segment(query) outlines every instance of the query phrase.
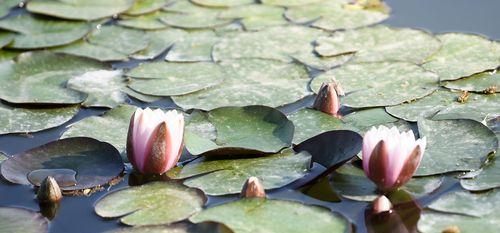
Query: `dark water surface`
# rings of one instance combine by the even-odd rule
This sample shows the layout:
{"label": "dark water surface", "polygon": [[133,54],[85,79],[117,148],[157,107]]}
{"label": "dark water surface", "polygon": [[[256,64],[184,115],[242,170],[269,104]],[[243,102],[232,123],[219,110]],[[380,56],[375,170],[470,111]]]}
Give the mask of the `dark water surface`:
{"label": "dark water surface", "polygon": [[[392,16],[384,23],[393,26],[419,28],[435,33],[452,32],[468,32],[482,34],[496,40],[500,39],[500,12],[500,0],[386,0],[392,9]],[[90,196],[72,197],[64,197],[61,202],[56,214],[50,225],[50,232],[55,233],[82,232],[82,233],[101,232],[115,228],[122,227],[116,219],[104,220],[95,214],[93,208],[95,202],[109,191],[128,186],[128,174],[123,181],[116,185],[105,190],[96,192]],[[369,226],[364,222],[378,222],[365,213],[369,203],[356,202],[343,199],[339,202],[334,202],[340,199],[324,189],[308,192],[308,196],[295,189],[308,180],[311,176],[319,174],[324,168],[315,165],[311,175],[285,188],[270,192],[269,197],[299,201],[309,204],[320,205],[342,214],[354,223],[356,232],[368,232],[373,227]],[[70,124],[87,117],[104,113],[106,109],[82,109],[76,117],[61,127],[29,135],[8,135],[0,136],[0,150],[10,155],[41,145],[58,138],[66,128]],[[0,179],[0,206],[15,206],[27,208],[39,211],[40,207],[34,198],[35,194],[31,186],[27,186],[10,184]],[[456,190],[460,187],[454,179],[447,178],[439,189],[426,197],[416,200],[417,205],[425,206],[446,192]],[[414,206],[402,206],[401,209],[416,212],[405,216],[405,224],[414,225],[418,219],[418,209]],[[208,206],[215,205],[229,201],[234,200],[235,196],[230,197],[209,197]],[[284,112],[292,112],[298,108],[311,103],[311,98],[296,104],[283,108]],[[171,100],[167,98],[151,105],[152,106],[170,107],[174,106]],[[113,64],[117,68],[127,68],[137,65],[137,62]],[[131,103],[143,107],[147,105],[131,99]]]}

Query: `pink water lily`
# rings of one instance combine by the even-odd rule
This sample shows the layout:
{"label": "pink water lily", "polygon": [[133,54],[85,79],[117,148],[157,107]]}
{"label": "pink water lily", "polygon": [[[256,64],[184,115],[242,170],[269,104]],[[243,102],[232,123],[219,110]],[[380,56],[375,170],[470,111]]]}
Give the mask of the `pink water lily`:
{"label": "pink water lily", "polygon": [[363,155],[363,169],[368,178],[372,180],[378,187],[381,191],[390,191],[400,187],[410,180],[419,165],[425,150],[426,145],[426,141],[425,137],[421,139],[416,140],[412,131],[400,132],[396,127],[388,128],[384,126],[377,127],[379,128],[374,127],[365,133],[363,140],[362,157]]}
{"label": "pink water lily", "polygon": [[318,92],[318,94],[315,100],[313,107],[318,110],[333,116],[340,118],[341,116],[339,113],[340,106],[339,95],[344,94],[340,86],[335,82],[331,82],[329,83],[323,83],[321,87]]}
{"label": "pink water lily", "polygon": [[182,152],[183,146],[184,124],[184,119],[183,115],[175,110],[165,112],[160,109],[153,110],[146,108],[145,110],[137,109],[131,118],[129,128],[127,142],[127,155],[129,160],[135,169],[145,174],[162,174],[174,167],[177,163]]}

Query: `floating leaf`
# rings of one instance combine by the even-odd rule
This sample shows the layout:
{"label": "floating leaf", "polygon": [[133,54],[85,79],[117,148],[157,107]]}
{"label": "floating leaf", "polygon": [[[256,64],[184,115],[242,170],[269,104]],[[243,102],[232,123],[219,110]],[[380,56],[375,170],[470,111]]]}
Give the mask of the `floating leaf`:
{"label": "floating leaf", "polygon": [[0,207],[0,232],[12,232],[35,233],[44,233],[49,231],[49,221],[39,213],[29,210],[20,208],[8,207]]}
{"label": "floating leaf", "polygon": [[[491,160],[484,166],[482,168],[479,173],[475,177],[468,179],[464,179],[460,180],[460,183],[463,188],[472,191],[482,191],[494,188],[500,187],[500,161],[498,161],[498,155]],[[497,149],[497,153],[499,153],[498,151]]]}
{"label": "floating leaf", "polygon": [[227,10],[221,12],[217,17],[224,19],[240,19],[240,21],[243,25],[246,30],[257,30],[264,29],[271,26],[275,26],[288,24],[288,22],[283,16],[285,9],[281,7],[277,7],[273,6],[258,4],[252,4],[250,5],[245,5],[231,8]]}
{"label": "floating leaf", "polygon": [[218,18],[217,16],[219,12],[217,10],[213,10],[206,8],[201,8],[199,11],[187,13],[167,13],[162,15],[161,21],[171,26],[176,27],[187,29],[197,29],[212,28],[229,24],[232,20],[222,19]]}
{"label": "floating leaf", "polygon": [[471,119],[480,122],[484,121],[486,119],[495,117],[500,116],[500,114],[498,106],[500,106],[500,95],[495,94],[491,95],[470,94],[467,101],[463,104],[456,102],[438,112],[432,119],[436,120],[445,119]]}
{"label": "floating leaf", "polygon": [[[294,129],[293,123],[287,119],[285,115],[279,111],[270,107],[262,106],[247,106],[245,107],[225,107],[214,109],[207,113],[196,112],[187,124],[186,136],[185,142],[187,150],[193,155],[204,154],[219,155],[228,153],[233,155],[242,154],[277,153],[282,149],[291,145]],[[207,128],[215,130],[215,138],[205,137]]]}
{"label": "floating leaf", "polygon": [[127,75],[133,78],[128,86],[132,89],[140,93],[156,96],[170,96],[187,94],[211,87],[220,84],[224,78],[224,74],[221,67],[214,63],[202,62],[188,63],[153,62],[155,63],[145,63],[136,68],[132,69]]}
{"label": "floating leaf", "polygon": [[[288,8],[285,15],[288,19],[295,23],[305,23],[313,21],[311,25],[322,29],[328,30],[351,29],[378,23],[379,22],[388,18],[388,14],[379,11],[360,9],[351,9],[344,7],[345,1],[322,1],[318,3]],[[388,12],[388,9],[383,10]]]}
{"label": "floating leaf", "polygon": [[182,179],[189,178],[183,183],[188,186],[199,188],[205,193],[209,195],[222,195],[239,193],[244,182],[250,177],[254,176],[259,178],[266,189],[270,189],[279,188],[291,183],[307,174],[311,164],[311,156],[306,153],[302,153],[294,154],[291,150],[287,150],[282,153],[264,157],[233,159],[228,158],[218,159],[212,159],[208,157],[202,157],[191,162],[182,167],[175,168],[167,173],[171,177],[175,179]]}
{"label": "floating leaf", "polygon": [[46,19],[28,14],[21,14],[14,17],[10,17],[6,19],[0,20],[0,28],[3,29],[16,32],[13,42],[8,45],[9,48],[24,49],[33,49],[59,46],[68,44],[83,38],[86,34],[90,32],[93,24],[82,22],[55,20]]}
{"label": "floating leaf", "polygon": [[460,214],[479,217],[482,217],[490,215],[496,215],[499,208],[490,204],[497,203],[500,199],[500,192],[493,190],[492,191],[483,193],[473,193],[466,191],[460,191],[450,192],[442,196],[437,200],[432,203],[428,206],[431,209],[443,212]]}
{"label": "floating leaf", "polygon": [[68,169],[39,169],[31,172],[27,175],[27,178],[30,183],[36,186],[40,186],[45,179],[49,176],[51,176],[57,183],[60,187],[63,187],[72,186],[76,185],[78,181],[76,179],[76,173],[74,170]]}
{"label": "floating leaf", "polygon": [[274,233],[281,232],[297,233],[302,232],[322,232],[343,233],[351,226],[346,219],[332,213],[329,209],[302,204],[298,202],[279,200],[273,200],[257,198],[251,199],[243,199],[207,209],[196,215],[190,218],[190,221],[197,223],[206,221],[221,222],[237,233],[264,232]]}
{"label": "floating leaf", "polygon": [[329,70],[335,67],[340,66],[347,62],[352,58],[353,54],[347,54],[336,56],[328,57],[324,57],[318,56],[311,48],[311,51],[306,51],[292,55],[293,58],[303,64],[318,70],[325,70],[323,71]]}
{"label": "floating leaf", "polygon": [[312,137],[327,131],[343,129],[349,128],[341,120],[317,110],[305,108],[296,112],[289,116],[289,118],[293,123],[295,127],[295,131],[293,141],[294,144],[298,144]]}
{"label": "floating leaf", "polygon": [[107,61],[126,60],[130,54],[131,55],[148,47],[149,43],[149,38],[141,31],[118,26],[104,26],[94,31],[87,37],[86,41],[83,41],[55,49],[56,52],[91,58],[101,61]]}
{"label": "floating leaf", "polygon": [[482,218],[466,216],[462,215],[456,215],[426,211],[420,217],[418,224],[418,228],[419,232],[425,233],[446,232],[445,230],[449,229],[456,232],[457,227],[459,232],[465,233],[484,232],[494,232],[498,230],[498,226],[500,223],[500,219],[496,216],[482,217]]}
{"label": "floating leaf", "polygon": [[318,37],[327,35],[327,33],[321,30],[311,28],[289,25],[291,26],[282,26],[272,27],[256,32],[226,33],[223,38],[214,46],[213,53],[213,57],[216,61],[243,58],[259,58],[279,60],[287,62],[291,61],[293,55],[311,51],[311,43]]}
{"label": "floating leaf", "polygon": [[435,53],[427,59],[423,66],[426,69],[439,74],[441,81],[450,80],[455,80],[463,77],[467,77],[487,70],[496,69],[500,61],[500,47],[498,42],[494,42],[480,36],[468,34],[447,33],[436,36],[442,43],[442,47]]}
{"label": "floating leaf", "polygon": [[343,117],[343,121],[347,124],[363,133],[369,130],[372,126],[387,125],[395,124],[398,120],[390,115],[382,108],[372,108],[370,109],[362,110],[351,113]]}
{"label": "floating leaf", "polygon": [[[353,200],[371,202],[380,195],[375,184],[367,178],[362,169],[356,167],[351,164],[347,164],[335,170],[330,179],[330,183],[334,190],[336,192],[346,198]],[[443,180],[442,177],[432,176],[430,177],[416,178],[412,178],[408,183],[401,187],[401,191],[406,192],[415,197],[420,197],[428,194],[439,188]]]}
{"label": "floating leaf", "polygon": [[9,50],[0,50],[0,62],[2,62],[13,59],[14,58],[20,54],[21,52]]}
{"label": "floating leaf", "polygon": [[[4,47],[9,44],[14,40],[15,36],[15,34],[10,32],[6,32],[0,31],[0,48]],[[1,20],[0,23],[2,22]]]}
{"label": "floating leaf", "polygon": [[341,32],[336,32],[332,37],[321,37],[316,41],[317,45],[315,49],[321,56],[336,56],[349,53],[355,53],[351,61],[360,62],[402,61],[416,63],[421,63],[426,58],[440,48],[440,42],[431,35],[423,31],[419,30],[403,28],[392,28],[381,25],[379,26],[363,28],[356,30],[349,30]]}
{"label": "floating leaf", "polygon": [[125,85],[125,80],[122,75],[124,71],[120,70],[107,71],[109,70],[99,70],[97,71],[91,71],[69,79],[67,83],[67,87],[88,94],[87,99],[81,104],[86,107],[107,107],[112,108],[126,101],[126,95],[121,91]]}
{"label": "floating leaf", "polygon": [[160,17],[165,13],[161,11],[156,11],[158,12],[155,12],[143,15],[135,16],[128,16],[126,15],[120,16],[120,20],[116,21],[119,25],[131,28],[149,30],[154,30],[168,28],[169,26],[165,24],[160,21]]}
{"label": "floating leaf", "polygon": [[177,41],[186,36],[186,32],[179,29],[175,29],[171,28],[171,29],[162,30],[148,31],[147,33],[150,39],[150,43],[147,48],[131,56],[136,59],[154,59],[160,55],[170,47]]}
{"label": "floating leaf", "polygon": [[164,97],[153,96],[145,95],[135,91],[127,87],[125,87],[122,91],[128,95],[133,98],[141,101],[147,103],[151,103],[162,99]]}
{"label": "floating leaf", "polygon": [[342,103],[349,107],[358,108],[395,105],[423,97],[433,92],[437,87],[438,77],[434,74],[425,70],[418,66],[410,63],[402,62],[377,62],[371,63],[348,64],[332,70],[320,75],[313,80],[311,84],[311,89],[317,92],[323,82],[329,82],[334,77],[343,88],[347,94],[343,99]]}
{"label": "floating leaf", "polygon": [[476,92],[483,93],[500,92],[500,74],[496,72],[490,73],[492,72],[486,72],[478,74],[465,78],[459,79],[455,81],[446,82],[444,86],[451,89]]}
{"label": "floating leaf", "polygon": [[212,61],[212,47],[219,39],[215,32],[206,30],[208,31],[193,31],[181,37],[177,40],[173,46],[169,51],[166,57],[166,61],[177,62],[185,62],[208,61]]}
{"label": "floating leaf", "polygon": [[286,104],[294,102],[305,97],[311,93],[307,89],[307,85],[310,79],[304,67],[300,65],[284,63],[277,61],[254,59],[240,59],[223,62],[221,64],[225,77],[224,82],[214,87],[201,91],[181,96],[171,97],[177,105],[185,109],[190,109],[194,108],[198,109],[207,110],[225,106],[235,106],[264,105],[274,107],[282,106]]}
{"label": "floating leaf", "polygon": [[192,2],[197,4],[200,5],[210,7],[230,7],[248,4],[256,2],[253,0],[192,0]]}
{"label": "floating leaf", "polygon": [[170,182],[153,182],[144,185],[131,187],[115,191],[108,194],[98,201],[95,207],[95,211],[99,216],[107,218],[121,217],[120,222],[127,225],[136,226],[167,224],[183,220],[202,210],[202,207],[206,200],[205,196],[198,190],[186,187],[176,183]]}
{"label": "floating leaf", "polygon": [[135,0],[135,1],[132,7],[125,12],[124,13],[128,15],[140,15],[153,12],[154,11],[161,9],[162,7],[168,3],[168,1],[164,0]]}
{"label": "floating leaf", "polygon": [[14,60],[0,63],[0,82],[3,82],[0,86],[0,98],[6,101],[13,103],[44,104],[74,104],[83,102],[87,96],[82,93],[62,87],[69,78],[80,75],[86,72],[95,70],[106,69],[105,65],[87,59],[64,55],[58,55],[48,52],[28,52],[20,55]]}
{"label": "floating leaf", "polygon": [[426,137],[427,141],[427,146],[420,165],[416,172],[416,175],[430,175],[458,171],[467,171],[479,169],[487,155],[491,152],[497,149],[498,141],[494,133],[481,123],[470,120],[445,120],[435,121],[422,119],[418,121],[419,132],[421,137]]}
{"label": "floating leaf", "polygon": [[27,175],[34,170],[43,169],[60,169],[62,168],[74,170],[77,174],[76,178],[77,184],[73,186],[61,187],[61,190],[69,192],[95,188],[106,184],[119,176],[124,169],[122,160],[117,150],[109,144],[90,138],[86,138],[76,137],[55,141],[27,151],[12,157],[2,163],[1,173],[4,178],[13,183],[28,185],[31,184],[27,179]]}
{"label": "floating leaf", "polygon": [[193,224],[179,223],[167,225],[150,226],[130,227],[122,228],[115,230],[105,232],[107,233],[231,233],[232,231],[222,224],[218,223],[208,222],[204,222],[206,223]]}
{"label": "floating leaf", "polygon": [[9,14],[10,10],[18,5],[22,1],[20,0],[2,0],[1,4],[0,5],[0,18],[1,18]]}
{"label": "floating leaf", "polygon": [[27,10],[34,13],[42,14],[66,19],[83,20],[87,20],[89,21],[112,16],[123,12],[132,7],[135,1],[133,0],[108,0],[104,1],[100,0],[73,0],[69,1],[57,0],[30,0],[27,5]]}
{"label": "floating leaf", "polygon": [[294,6],[308,5],[310,4],[325,1],[323,0],[262,0],[260,1],[264,4],[270,5],[285,6],[287,7]]}
{"label": "floating leaf", "polygon": [[62,134],[61,138],[82,137],[90,137],[111,144],[123,154],[125,154],[127,135],[130,119],[136,109],[136,107],[128,105],[121,105],[107,112],[102,116],[93,116],[86,118],[71,125],[67,131]]}
{"label": "floating leaf", "polygon": [[39,109],[27,108],[17,108],[6,105],[0,103],[0,134],[19,133],[31,133],[59,126],[70,120],[73,116],[77,114],[79,110],[78,106],[73,106],[57,108],[43,108]]}

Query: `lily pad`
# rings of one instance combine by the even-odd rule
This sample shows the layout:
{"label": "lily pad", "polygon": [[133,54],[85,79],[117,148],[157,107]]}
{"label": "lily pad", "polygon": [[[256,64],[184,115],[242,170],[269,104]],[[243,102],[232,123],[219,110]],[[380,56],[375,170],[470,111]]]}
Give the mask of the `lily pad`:
{"label": "lily pad", "polygon": [[466,191],[462,191],[450,192],[442,196],[437,200],[429,205],[428,208],[439,211],[449,213],[453,213],[466,215],[479,217],[483,217],[489,215],[496,215],[498,210],[500,210],[497,206],[492,206],[492,203],[497,203],[500,199],[500,193],[496,189],[491,191],[482,193],[474,193]]}
{"label": "lily pad", "polygon": [[177,179],[184,179],[188,178],[184,183],[185,185],[198,188],[208,195],[218,195],[235,194],[241,191],[242,184],[250,177],[254,176],[259,178],[266,189],[270,189],[279,188],[291,183],[307,174],[311,165],[311,156],[304,152],[296,154],[291,150],[287,150],[282,153],[263,157],[234,159],[228,158],[218,159],[207,157],[202,157],[187,164],[183,168],[177,167],[168,172],[168,176]]}
{"label": "lily pad", "polygon": [[[274,108],[263,106],[248,106],[244,107],[225,107],[214,109],[207,113],[195,112],[187,124],[186,137],[185,142],[186,148],[190,153],[195,155],[202,154],[209,155],[230,154],[234,155],[241,154],[277,153],[282,149],[291,145],[294,129],[293,123],[282,113]],[[206,138],[206,129],[213,129],[216,138]]]}
{"label": "lily pad", "polygon": [[[330,183],[334,190],[337,193],[345,198],[353,200],[370,202],[377,198],[380,194],[378,193],[376,185],[372,181],[367,178],[362,169],[358,168],[351,164],[347,164],[335,170],[330,179]],[[443,180],[442,177],[436,176],[429,176],[431,177],[413,178],[398,191],[398,192],[402,191],[408,193],[414,197],[421,197],[430,193],[439,188]]]}
{"label": "lily pad", "polygon": [[335,33],[332,37],[321,37],[316,41],[317,45],[315,49],[321,56],[337,56],[342,54],[355,53],[351,61],[356,62],[370,62],[393,61],[405,61],[420,64],[423,60],[440,48],[440,41],[424,31],[404,28],[392,28],[381,25],[379,26],[363,28],[356,30],[349,30]]}
{"label": "lily pad", "polygon": [[373,63],[348,64],[322,74],[315,78],[311,84],[311,89],[317,92],[323,82],[328,82],[334,77],[344,89],[347,94],[343,99],[343,104],[350,107],[357,108],[384,106],[394,105],[424,97],[437,89],[438,77],[434,74],[423,69],[415,64],[404,62],[377,62]]}
{"label": "lily pad", "polygon": [[30,0],[27,5],[27,10],[34,13],[42,14],[66,19],[81,20],[85,20],[89,21],[112,16],[126,11],[133,6],[135,0],[108,0],[104,1],[100,0],[73,0],[69,1],[61,0]]}
{"label": "lily pad", "polygon": [[418,121],[419,132],[421,137],[426,137],[427,141],[427,145],[426,150],[416,174],[420,176],[439,174],[457,171],[469,171],[479,169],[483,163],[486,156],[491,152],[496,150],[498,145],[498,141],[494,133],[481,123],[470,120],[444,120],[436,121],[423,119]]}
{"label": "lily pad", "polygon": [[126,101],[126,94],[121,91],[126,84],[124,79],[122,70],[115,70],[111,71],[107,70],[100,70],[96,71],[91,71],[69,79],[66,86],[69,88],[88,94],[87,99],[81,104],[86,107],[107,107],[112,108]]}
{"label": "lily pad", "polygon": [[393,125],[398,122],[398,119],[393,117],[386,112],[383,108],[372,108],[370,109],[362,110],[351,113],[343,117],[343,122],[348,125],[355,129],[358,129],[360,133],[364,133],[374,126],[385,125]]}
{"label": "lily pad", "polygon": [[39,213],[29,210],[20,208],[8,207],[0,207],[0,232],[12,232],[35,233],[44,233],[49,231],[49,221]]}
{"label": "lily pad", "polygon": [[160,55],[169,48],[177,41],[186,36],[186,32],[180,29],[176,29],[170,28],[172,29],[150,31],[146,32],[150,39],[150,43],[146,49],[140,51],[132,56],[133,58],[138,59],[154,59]]}
{"label": "lily pad", "polygon": [[306,51],[292,55],[294,59],[303,64],[318,70],[326,71],[336,67],[340,66],[349,61],[350,61],[353,56],[352,54],[347,54],[336,56],[328,57],[324,57],[318,56],[311,48],[311,51]]}
{"label": "lily pad", "polygon": [[195,109],[209,110],[226,106],[235,106],[264,105],[274,107],[282,106],[286,104],[294,102],[311,94],[307,89],[307,85],[310,80],[306,70],[302,65],[283,63],[278,61],[255,59],[239,59],[220,63],[225,74],[225,78],[224,82],[214,87],[201,91],[181,96],[171,97],[177,105],[185,109],[197,108]]}
{"label": "lily pad", "polygon": [[[0,48],[2,48],[9,44],[14,40],[15,36],[15,34],[11,32],[5,32],[1,31],[0,34]],[[0,23],[2,22],[1,20]]]}
{"label": "lily pad", "polygon": [[283,6],[287,7],[294,6],[308,5],[310,4],[325,1],[323,0],[262,0],[260,1],[264,4],[271,5]]}
{"label": "lily pad", "polygon": [[18,6],[21,1],[22,0],[2,0],[2,1],[0,5],[0,18],[1,18],[8,15],[11,9],[17,6]]}
{"label": "lily pad", "polygon": [[86,118],[71,125],[67,131],[62,134],[61,138],[82,137],[90,137],[111,144],[123,154],[125,154],[127,134],[131,117],[137,108],[129,105],[121,105],[107,112],[102,116],[93,116]]}
{"label": "lily pad", "polygon": [[95,207],[95,211],[100,217],[111,218],[120,217],[120,222],[127,225],[136,226],[167,224],[183,220],[202,210],[202,207],[206,201],[205,197],[199,190],[186,187],[176,183],[170,182],[153,182],[144,185],[131,187],[115,191],[108,194],[98,201]]}
{"label": "lily pad", "polygon": [[6,105],[0,103],[0,134],[21,133],[32,133],[59,126],[70,120],[73,116],[77,114],[79,110],[78,106],[72,106],[57,108],[43,108],[39,109],[27,108],[17,108]]}
{"label": "lily pad", "polygon": [[295,131],[293,141],[294,144],[298,144],[312,137],[325,132],[333,130],[346,129],[350,127],[346,126],[343,121],[332,116],[319,111],[313,109],[309,109],[305,108],[294,113],[288,117],[293,123],[295,127]]}
{"label": "lily pad", "polygon": [[[472,191],[482,191],[486,190],[500,187],[500,161],[498,161],[498,155],[497,155],[481,168],[480,172],[475,177],[468,179],[464,179],[460,180],[460,184],[464,189]],[[497,153],[499,153],[498,151],[497,149]]]}
{"label": "lily pad", "polygon": [[14,58],[20,54],[22,53],[18,51],[8,50],[0,50],[0,63],[5,61],[10,60]]}
{"label": "lily pad", "polygon": [[13,103],[42,104],[74,104],[83,102],[87,98],[85,94],[70,89],[64,88],[63,84],[72,77],[80,75],[86,72],[91,71],[106,69],[106,65],[87,59],[65,55],[58,55],[48,52],[28,52],[20,55],[13,60],[0,63],[0,83],[0,98],[6,101]]}
{"label": "lily pad", "polygon": [[141,15],[155,11],[160,9],[168,3],[168,1],[164,0],[135,0],[135,1],[132,7],[125,12],[124,13],[124,14],[131,15]]}
{"label": "lily pad", "polygon": [[204,30],[200,31],[192,31],[185,35],[183,35],[175,42],[173,46],[169,51],[165,59],[172,62],[185,62],[208,61],[212,61],[212,47],[219,39],[215,32],[208,30]]}
{"label": "lily pad", "polygon": [[120,16],[120,20],[117,21],[117,25],[118,24],[122,26],[136,29],[153,30],[168,28],[169,26],[161,22],[160,19],[164,12],[160,11],[156,11],[151,13],[137,16],[128,16],[126,15]]}
{"label": "lily pad", "polygon": [[445,230],[449,229],[453,230],[458,228],[459,232],[463,233],[486,232],[494,232],[498,230],[498,226],[500,223],[500,219],[496,216],[480,217],[482,218],[461,215],[455,214],[447,214],[435,212],[427,211],[419,217],[418,228],[419,232],[425,233],[446,232]]}
{"label": "lily pad", "polygon": [[219,43],[215,44],[212,55],[215,60],[219,61],[242,58],[258,58],[271,59],[289,62],[293,60],[290,56],[311,51],[311,43],[320,36],[327,36],[326,32],[317,29],[299,26],[279,26],[267,28],[263,30],[254,32],[230,33],[225,34]]}
{"label": "lily pad", "polygon": [[12,157],[2,163],[1,173],[4,178],[13,183],[28,185],[31,184],[27,178],[27,175],[34,170],[43,169],[61,169],[61,168],[74,170],[77,174],[76,178],[77,184],[73,186],[61,187],[61,190],[71,192],[95,188],[106,184],[119,176],[124,169],[122,160],[117,150],[109,144],[90,138],[76,137],[55,141],[27,151]]}
{"label": "lily pad", "polygon": [[438,35],[437,38],[442,42],[442,47],[435,53],[427,59],[423,66],[426,69],[439,74],[441,81],[451,80],[455,80],[488,70],[496,69],[500,62],[500,46],[497,42],[491,41],[483,37],[469,34],[448,33],[446,34]]}
{"label": "lily pad", "polygon": [[498,106],[500,106],[500,95],[496,94],[490,95],[470,94],[468,100],[463,104],[456,102],[438,112],[432,119],[436,120],[445,119],[471,119],[479,122],[483,122],[487,119],[496,117],[500,115]]}
{"label": "lily pad", "polygon": [[141,31],[118,26],[104,26],[99,29],[95,30],[83,41],[55,49],[56,52],[91,58],[101,61],[108,61],[127,60],[128,56],[147,48],[150,42],[148,36]]}
{"label": "lily pad", "polygon": [[202,6],[213,7],[230,7],[237,6],[254,3],[256,1],[252,0],[192,0],[192,2]]}
{"label": "lily pad", "polygon": [[188,63],[153,62],[155,63],[145,63],[136,68],[132,69],[127,75],[133,78],[128,86],[132,89],[140,93],[156,96],[170,96],[187,94],[218,85],[224,80],[224,74],[222,68],[218,65],[214,63],[202,62]]}
{"label": "lily pad", "polygon": [[500,92],[500,74],[495,71],[493,72],[486,72],[478,74],[465,78],[454,81],[446,82],[444,86],[451,89],[467,91],[483,93]]}
{"label": "lily pad", "polygon": [[143,94],[135,91],[127,87],[125,87],[122,91],[128,95],[128,96],[146,103],[151,103],[162,99],[163,97],[154,96],[146,95]]}
{"label": "lily pad", "polygon": [[76,185],[78,181],[76,179],[76,173],[74,170],[68,169],[39,169],[31,172],[27,175],[27,179],[28,179],[30,183],[36,186],[40,186],[45,179],[49,176],[51,176],[57,183],[60,187],[65,187],[72,186]]}
{"label": "lily pad", "polygon": [[232,233],[232,231],[222,224],[218,223],[208,222],[204,222],[206,223],[193,224],[179,223],[167,225],[150,226],[130,227],[122,228],[115,230],[105,232],[107,233]]}
{"label": "lily pad", "polygon": [[207,221],[221,222],[237,233],[265,232],[270,233],[287,232],[291,233],[308,232],[324,232],[341,233],[345,232],[350,228],[350,224],[346,219],[334,214],[327,209],[316,206],[305,205],[298,202],[279,200],[272,200],[266,199],[254,198],[252,199],[243,199],[207,209],[196,215],[190,218],[190,221],[197,223]]}
{"label": "lily pad", "polygon": [[45,19],[28,14],[22,14],[14,17],[10,17],[6,19],[0,20],[0,28],[11,31],[16,32],[13,42],[8,45],[9,48],[22,49],[32,49],[54,47],[69,44],[82,38],[92,30],[92,24],[84,22]]}
{"label": "lily pad", "polygon": [[226,25],[232,22],[232,20],[218,18],[219,11],[206,8],[200,8],[200,10],[195,12],[185,13],[172,13],[162,14],[161,21],[171,26],[180,28],[189,29],[197,29],[212,28],[221,26]]}
{"label": "lily pad", "polygon": [[[288,19],[295,23],[301,23],[312,22],[311,26],[327,30],[352,29],[374,24],[378,23],[384,20],[389,16],[387,13],[373,10],[357,9],[351,9],[344,6],[347,1],[322,1],[318,3],[288,8],[285,15]],[[384,11],[390,11],[387,7]]]}
{"label": "lily pad", "polygon": [[245,5],[231,8],[221,12],[217,17],[224,19],[240,19],[241,25],[242,23],[246,30],[259,30],[264,29],[271,26],[275,26],[288,24],[288,22],[283,16],[285,9],[281,7],[272,6],[260,4],[252,4],[250,5]]}

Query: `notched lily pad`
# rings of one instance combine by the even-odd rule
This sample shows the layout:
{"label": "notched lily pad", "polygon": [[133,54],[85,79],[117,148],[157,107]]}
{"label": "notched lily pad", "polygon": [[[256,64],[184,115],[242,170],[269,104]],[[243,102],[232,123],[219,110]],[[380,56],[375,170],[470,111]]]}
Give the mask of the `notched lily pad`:
{"label": "notched lily pad", "polygon": [[36,186],[40,186],[44,179],[50,176],[54,178],[60,187],[64,187],[73,186],[77,184],[76,175],[76,171],[69,169],[40,169],[32,171],[27,175],[27,178],[31,184],[35,185]]}
{"label": "notched lily pad", "polygon": [[[209,155],[242,155],[266,153],[274,153],[278,152],[282,149],[291,145],[294,129],[293,123],[282,113],[274,108],[263,106],[248,106],[244,107],[225,107],[212,110],[207,113],[197,112],[193,113],[187,124],[185,139],[186,149],[192,154],[196,155],[200,154]],[[207,129],[212,131],[213,137],[206,137]]]}
{"label": "notched lily pad", "polygon": [[237,233],[266,232],[272,233],[285,232],[293,233],[308,232],[323,232],[342,233],[348,231],[350,225],[347,220],[333,213],[329,210],[321,207],[302,204],[298,202],[279,200],[273,200],[258,198],[243,199],[207,209],[196,215],[190,218],[190,221],[197,223],[207,221],[221,222]]}
{"label": "notched lily pad", "polygon": [[79,76],[75,76],[68,80],[66,87],[85,93],[88,95],[82,105],[86,107],[105,107],[112,108],[126,101],[126,94],[121,91],[126,85],[122,70],[99,70],[97,71],[93,71],[87,72]]}
{"label": "notched lily pad", "polygon": [[212,47],[219,39],[215,32],[210,30],[202,30],[200,31],[192,31],[182,36],[175,42],[173,46],[169,51],[165,59],[172,62],[185,62],[208,61],[212,61]]}
{"label": "notched lily pad", "polygon": [[227,158],[217,159],[217,157],[202,157],[191,162],[182,167],[177,167],[167,173],[169,177],[176,179],[188,179],[183,183],[188,186],[199,188],[209,195],[218,195],[235,194],[240,192],[243,183],[250,177],[254,176],[259,178],[266,189],[280,188],[306,175],[309,171],[311,164],[311,156],[304,152],[296,154],[289,149],[278,154],[260,157],[235,159]]}
{"label": "notched lily pad", "polygon": [[[481,170],[475,174],[472,178],[461,179],[460,182],[461,185],[464,189],[472,191],[482,191],[486,190],[500,187],[500,165],[499,157],[500,156],[496,155],[489,160],[486,164],[482,166]],[[497,155],[499,152],[497,149]]]}
{"label": "notched lily pad", "polygon": [[272,6],[260,4],[250,4],[231,8],[223,11],[219,13],[218,17],[224,19],[239,19],[244,28],[249,31],[254,30],[259,30],[264,29],[268,27],[275,26],[284,25],[289,23],[283,16],[285,9],[281,7]]}
{"label": "notched lily pad", "polygon": [[202,6],[213,7],[230,7],[248,4],[256,2],[253,0],[192,0],[192,2]]}
{"label": "notched lily pad", "polygon": [[192,3],[189,1],[178,1],[163,8],[163,9],[169,13],[163,15],[161,18],[162,22],[174,27],[189,29],[197,29],[212,28],[221,26],[229,24],[233,20],[222,19],[217,17],[221,10],[217,8],[212,8],[202,7]]}
{"label": "notched lily pad", "polygon": [[152,12],[158,10],[164,6],[170,1],[166,0],[135,0],[135,1],[132,7],[125,12],[125,14],[132,15],[140,15]]}
{"label": "notched lily pad", "polygon": [[39,213],[29,210],[20,208],[8,207],[0,207],[0,232],[12,232],[35,233],[45,233],[49,231],[49,221]]}
{"label": "notched lily pad", "polygon": [[179,223],[167,225],[150,226],[130,227],[122,228],[115,230],[105,232],[107,233],[231,233],[233,232],[224,225],[220,223],[208,222],[202,222],[204,223],[195,224]]}
{"label": "notched lily pad", "polygon": [[150,42],[147,48],[138,52],[132,56],[135,59],[153,59],[159,56],[169,48],[177,41],[185,37],[186,33],[185,31],[179,29],[169,28],[170,29],[161,30],[147,31],[146,33],[150,37]]}
{"label": "notched lily pad", "polygon": [[172,182],[153,182],[138,186],[134,186],[115,191],[108,194],[98,201],[95,207],[95,211],[99,216],[107,218],[113,218],[120,217],[120,222],[132,226],[142,226],[151,225],[168,224],[184,220],[201,210],[206,201],[206,197],[199,190],[191,188]]}
{"label": "notched lily pad", "polygon": [[444,86],[451,89],[483,93],[491,94],[500,92],[500,73],[495,71],[493,72],[486,72],[478,74],[465,78],[459,79],[454,81],[446,82]]}
{"label": "notched lily pad", "polygon": [[123,12],[131,8],[135,1],[133,0],[108,0],[104,1],[100,0],[73,0],[69,1],[53,0],[33,0],[28,2],[27,6],[27,10],[34,13],[42,14],[66,19],[81,20],[85,20],[89,21],[112,16]]}
{"label": "notched lily pad", "polygon": [[31,184],[27,175],[36,170],[43,169],[69,169],[75,171],[77,183],[73,186],[62,186],[61,190],[71,193],[86,189],[92,189],[106,184],[119,176],[124,169],[122,160],[117,150],[109,144],[90,138],[77,137],[73,138],[64,139],[52,142],[16,155],[3,162],[1,172],[4,178],[13,183],[27,185]]}

